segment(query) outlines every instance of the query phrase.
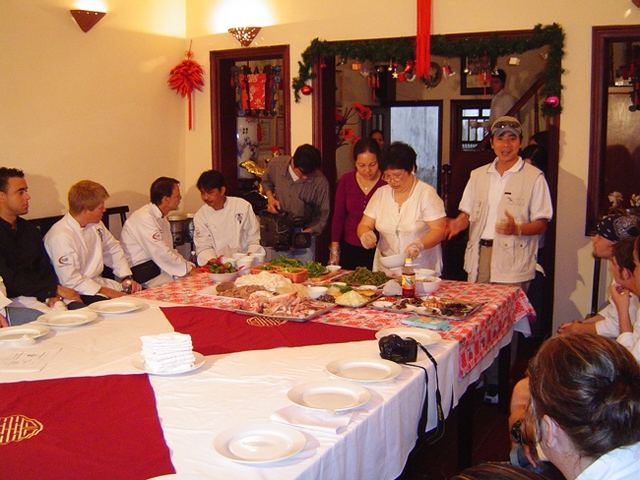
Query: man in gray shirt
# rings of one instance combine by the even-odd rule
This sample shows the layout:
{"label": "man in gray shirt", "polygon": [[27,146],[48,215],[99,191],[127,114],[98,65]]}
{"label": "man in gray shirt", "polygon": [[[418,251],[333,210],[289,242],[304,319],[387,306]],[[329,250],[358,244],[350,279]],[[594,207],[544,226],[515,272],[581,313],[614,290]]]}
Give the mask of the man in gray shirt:
{"label": "man in gray shirt", "polygon": [[318,149],[308,144],[304,144],[297,148],[293,156],[282,156],[274,158],[269,164],[265,173],[262,178],[262,185],[268,200],[268,212],[275,213],[281,211],[286,212],[296,219],[301,219],[304,225],[299,231],[313,234],[311,248],[294,250],[287,252],[273,252],[276,256],[283,254],[291,258],[295,258],[303,262],[314,261],[315,236],[321,233],[327,224],[330,213],[329,186],[327,179],[320,171],[321,161],[321,155]]}

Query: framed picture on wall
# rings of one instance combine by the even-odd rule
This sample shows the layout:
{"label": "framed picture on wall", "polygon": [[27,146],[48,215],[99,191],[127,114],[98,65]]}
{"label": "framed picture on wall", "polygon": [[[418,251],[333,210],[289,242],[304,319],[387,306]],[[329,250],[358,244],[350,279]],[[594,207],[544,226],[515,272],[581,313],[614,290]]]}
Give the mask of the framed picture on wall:
{"label": "framed picture on wall", "polygon": [[[490,75],[487,73],[473,73],[483,71],[487,72],[491,70],[491,60],[488,56],[476,59],[469,59],[466,57],[461,57],[461,95],[483,95],[491,93],[490,86]],[[466,70],[470,73],[465,73]]]}
{"label": "framed picture on wall", "polygon": [[275,144],[275,118],[261,118],[260,121],[261,135],[260,144],[260,149],[268,149]]}

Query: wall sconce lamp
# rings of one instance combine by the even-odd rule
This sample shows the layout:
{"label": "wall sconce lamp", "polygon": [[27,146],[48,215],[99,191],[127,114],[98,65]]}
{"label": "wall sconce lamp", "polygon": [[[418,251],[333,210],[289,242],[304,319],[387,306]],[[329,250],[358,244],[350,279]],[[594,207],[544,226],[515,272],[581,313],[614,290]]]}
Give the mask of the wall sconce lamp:
{"label": "wall sconce lamp", "polygon": [[105,12],[100,12],[81,10],[70,10],[73,17],[76,21],[79,27],[86,33],[102,19],[106,14]]}
{"label": "wall sconce lamp", "polygon": [[243,47],[248,47],[257,35],[261,29],[261,27],[240,27],[236,28],[231,28],[227,31],[237,40],[238,40]]}

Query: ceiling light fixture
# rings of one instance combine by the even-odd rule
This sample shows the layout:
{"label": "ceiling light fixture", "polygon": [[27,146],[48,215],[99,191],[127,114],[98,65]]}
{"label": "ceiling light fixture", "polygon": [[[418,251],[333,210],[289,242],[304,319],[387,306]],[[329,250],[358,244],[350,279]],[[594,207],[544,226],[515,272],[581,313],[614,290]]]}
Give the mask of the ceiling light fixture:
{"label": "ceiling light fixture", "polygon": [[231,28],[227,31],[237,40],[238,40],[243,47],[247,47],[250,45],[261,29],[261,27],[240,27],[236,28]]}
{"label": "ceiling light fixture", "polygon": [[69,10],[80,28],[86,33],[102,19],[106,14],[105,12],[99,12],[83,10]]}

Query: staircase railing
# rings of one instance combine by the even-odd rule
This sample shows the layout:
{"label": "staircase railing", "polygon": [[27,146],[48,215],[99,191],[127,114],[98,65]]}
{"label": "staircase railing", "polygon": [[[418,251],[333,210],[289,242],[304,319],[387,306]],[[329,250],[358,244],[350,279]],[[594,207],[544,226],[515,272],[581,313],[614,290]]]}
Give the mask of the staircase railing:
{"label": "staircase railing", "polygon": [[[511,108],[506,114],[508,116],[515,116],[527,102],[534,96],[534,109],[535,113],[534,118],[534,131],[539,132],[539,114],[538,110],[539,108],[538,93],[540,89],[544,84],[544,78],[538,78],[534,83]],[[490,140],[490,135],[486,135],[482,141],[475,148],[476,151],[484,150],[487,144]]]}

